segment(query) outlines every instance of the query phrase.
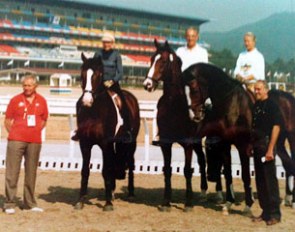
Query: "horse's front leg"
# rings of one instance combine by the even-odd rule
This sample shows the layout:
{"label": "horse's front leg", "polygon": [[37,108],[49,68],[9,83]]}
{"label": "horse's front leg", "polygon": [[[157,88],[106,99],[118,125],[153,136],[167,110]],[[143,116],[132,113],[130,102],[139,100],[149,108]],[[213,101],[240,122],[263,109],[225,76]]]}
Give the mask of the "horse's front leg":
{"label": "horse's front leg", "polygon": [[[287,206],[291,206],[294,210],[295,208],[295,176],[290,173],[286,170],[286,188],[285,205]],[[295,134],[293,133],[289,133],[288,136],[288,140],[290,147],[291,158],[294,162],[295,160]],[[278,148],[278,152],[279,154],[279,150],[283,150],[287,153],[285,146],[284,139],[279,139],[277,146]]]}
{"label": "horse's front leg", "polygon": [[81,174],[81,178],[80,193],[78,202],[75,205],[75,209],[79,209],[77,210],[83,209],[86,198],[88,186],[88,182],[90,173],[90,167],[89,167],[91,156],[91,149],[93,145],[89,143],[84,140],[80,140],[80,144],[79,142],[81,152],[83,160]]}
{"label": "horse's front leg", "polygon": [[224,144],[224,146],[222,150],[222,160],[224,171],[224,175],[226,183],[226,202],[223,208],[223,213],[224,215],[228,215],[232,204],[235,202],[235,197],[233,187],[232,175],[231,162],[231,148],[230,144]]}
{"label": "horse's front leg", "polygon": [[243,213],[248,215],[251,216],[252,216],[251,208],[252,204],[253,206],[254,200],[252,192],[251,184],[250,167],[250,160],[246,149],[238,149],[241,163],[242,171],[242,178],[244,186],[245,194],[245,201],[246,205],[244,210]]}
{"label": "horse's front leg", "polygon": [[170,153],[172,152],[171,150],[172,144],[168,143],[166,144],[161,144],[161,148],[163,155],[164,163],[164,167],[163,169],[165,186],[164,189],[164,197],[162,205],[159,208],[160,211],[167,212],[171,210],[171,203],[170,205],[171,199],[172,190],[171,187],[171,178],[172,174],[171,159],[172,154]]}
{"label": "horse's front leg", "polygon": [[206,162],[205,155],[202,148],[202,144],[201,139],[199,143],[194,144],[194,151],[196,152],[198,164],[199,165],[201,184],[200,182],[201,192],[201,198],[202,200],[206,200],[206,192],[208,188],[208,186],[206,174]]}
{"label": "horse's front leg", "polygon": [[130,143],[128,149],[127,163],[128,169],[128,197],[132,199],[134,196],[135,198],[134,189],[134,176],[135,162],[134,155],[136,148],[136,142],[132,142],[134,143]]}
{"label": "horse's front leg", "polygon": [[103,208],[103,211],[111,211],[114,209],[112,203],[114,187],[115,187],[115,154],[114,150],[113,145],[112,143],[108,143],[101,146],[103,159],[103,167],[102,174],[104,179],[105,187],[105,200],[106,202]]}
{"label": "horse's front leg", "polygon": [[185,207],[184,211],[187,212],[192,211],[193,207],[193,202],[192,204],[193,197],[192,182],[193,168],[191,168],[192,158],[192,154],[193,150],[191,145],[184,147],[185,155],[185,160],[184,175],[186,179],[186,198]]}

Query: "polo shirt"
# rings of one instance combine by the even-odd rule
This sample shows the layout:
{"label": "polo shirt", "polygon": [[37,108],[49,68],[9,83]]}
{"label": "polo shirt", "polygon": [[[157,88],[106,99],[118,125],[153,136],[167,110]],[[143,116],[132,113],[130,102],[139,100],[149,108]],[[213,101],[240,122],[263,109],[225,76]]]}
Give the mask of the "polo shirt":
{"label": "polo shirt", "polygon": [[207,50],[197,44],[191,49],[190,50],[187,46],[181,47],[179,47],[176,51],[177,56],[179,56],[182,61],[182,65],[181,70],[183,71],[192,65],[198,63],[202,62],[203,63],[208,63],[208,55]]}
{"label": "polo shirt", "polygon": [[256,81],[259,80],[265,80],[265,64],[263,55],[262,55],[256,48],[251,51],[245,51],[239,54],[239,56],[237,60],[236,65],[234,72],[234,77],[238,74],[243,77],[246,77],[250,75],[253,75]]}
{"label": "polo shirt", "polygon": [[[17,95],[11,99],[8,105],[5,118],[8,119],[12,119],[13,123],[10,131],[8,135],[8,140],[36,143],[42,143],[41,137],[42,127],[42,121],[46,121],[48,117],[48,110],[47,103],[44,97],[36,93],[33,102],[31,103],[26,99],[23,93]],[[27,115],[35,115],[36,120],[36,126],[28,126],[27,119]]]}

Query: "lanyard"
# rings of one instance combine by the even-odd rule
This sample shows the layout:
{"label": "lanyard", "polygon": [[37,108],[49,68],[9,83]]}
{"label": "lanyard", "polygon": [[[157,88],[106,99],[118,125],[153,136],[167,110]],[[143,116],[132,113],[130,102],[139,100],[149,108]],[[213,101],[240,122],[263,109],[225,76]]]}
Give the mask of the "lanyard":
{"label": "lanyard", "polygon": [[[23,119],[25,119],[27,115],[28,110],[27,99],[26,101],[25,97],[23,97],[25,107],[24,110]],[[36,112],[36,107],[34,104],[34,113],[33,113],[35,116]],[[31,104],[29,105],[33,105],[34,99]]]}

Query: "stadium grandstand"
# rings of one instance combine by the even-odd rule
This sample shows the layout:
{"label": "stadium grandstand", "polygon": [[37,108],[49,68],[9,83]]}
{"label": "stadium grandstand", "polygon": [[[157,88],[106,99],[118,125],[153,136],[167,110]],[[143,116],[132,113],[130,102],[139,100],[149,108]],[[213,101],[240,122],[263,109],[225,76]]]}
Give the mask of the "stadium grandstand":
{"label": "stadium grandstand", "polygon": [[122,55],[125,77],[144,77],[149,63],[150,57],[154,50],[153,42],[156,37],[161,43],[167,40],[175,48],[185,44],[183,37],[186,27],[193,26],[197,28],[208,20],[196,18],[182,17],[175,15],[161,14],[150,12],[112,7],[96,3],[87,3],[79,1],[59,0],[0,0],[0,78],[10,80],[17,80],[24,73],[36,73],[41,80],[47,80],[52,73],[67,73],[75,77],[79,76],[81,61],[81,52],[85,52],[87,56],[92,56],[96,50],[102,46],[100,41],[102,34],[106,31],[113,33],[116,39],[116,47]]}

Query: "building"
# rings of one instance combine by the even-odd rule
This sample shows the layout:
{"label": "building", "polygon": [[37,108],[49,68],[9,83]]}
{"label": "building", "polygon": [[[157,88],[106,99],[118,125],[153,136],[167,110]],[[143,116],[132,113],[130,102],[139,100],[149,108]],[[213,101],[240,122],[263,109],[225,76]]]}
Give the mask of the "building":
{"label": "building", "polygon": [[81,52],[85,52],[87,56],[92,56],[97,48],[102,46],[100,40],[104,31],[109,31],[115,35],[116,41],[116,48],[120,50],[122,56],[125,76],[138,78],[145,76],[151,55],[154,50],[153,42],[155,38],[162,42],[166,40],[175,48],[186,43],[183,37],[185,30],[189,25],[197,28],[207,20],[160,14],[149,12],[118,8],[97,4],[86,4],[79,1],[61,0],[0,0],[0,78],[14,79],[19,76],[18,70],[38,73],[41,80],[48,80],[50,73],[64,73],[68,72],[75,77],[79,76],[81,61]]}

